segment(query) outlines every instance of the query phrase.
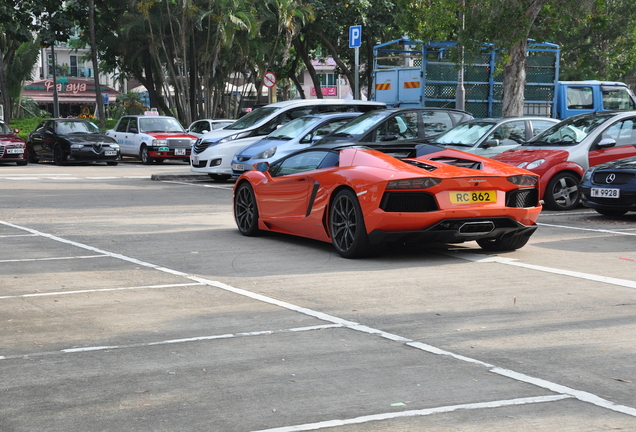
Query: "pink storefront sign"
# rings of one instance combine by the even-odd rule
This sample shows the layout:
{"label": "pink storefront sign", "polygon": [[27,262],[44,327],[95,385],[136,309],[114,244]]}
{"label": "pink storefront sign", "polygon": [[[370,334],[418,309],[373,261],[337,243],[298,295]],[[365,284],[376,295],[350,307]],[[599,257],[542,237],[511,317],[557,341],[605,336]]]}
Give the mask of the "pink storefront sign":
{"label": "pink storefront sign", "polygon": [[[337,96],[337,87],[325,87],[321,87],[321,88],[323,96]],[[311,94],[312,96],[316,96],[316,91],[315,87],[311,87]]]}

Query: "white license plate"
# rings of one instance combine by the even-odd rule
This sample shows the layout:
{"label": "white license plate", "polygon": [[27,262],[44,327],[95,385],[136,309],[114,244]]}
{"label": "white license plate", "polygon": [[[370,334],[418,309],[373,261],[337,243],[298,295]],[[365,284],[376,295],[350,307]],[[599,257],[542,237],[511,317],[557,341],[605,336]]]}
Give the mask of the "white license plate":
{"label": "white license plate", "polygon": [[184,148],[178,148],[174,150],[174,154],[177,156],[182,156],[186,155],[186,149]]}
{"label": "white license plate", "polygon": [[105,156],[115,156],[117,155],[117,151],[115,150],[107,150],[104,152]]}
{"label": "white license plate", "polygon": [[191,160],[192,158],[192,165],[198,165],[199,163],[199,159],[198,155],[192,155]]}
{"label": "white license plate", "polygon": [[20,148],[17,148],[13,149],[8,149],[6,150],[7,154],[22,154],[24,153],[24,149]]}
{"label": "white license plate", "polygon": [[232,169],[236,171],[241,171],[239,172],[245,171],[245,168],[243,164],[232,164]]}
{"label": "white license plate", "polygon": [[593,197],[610,198],[619,198],[620,196],[620,189],[610,188],[591,188],[591,196]]}

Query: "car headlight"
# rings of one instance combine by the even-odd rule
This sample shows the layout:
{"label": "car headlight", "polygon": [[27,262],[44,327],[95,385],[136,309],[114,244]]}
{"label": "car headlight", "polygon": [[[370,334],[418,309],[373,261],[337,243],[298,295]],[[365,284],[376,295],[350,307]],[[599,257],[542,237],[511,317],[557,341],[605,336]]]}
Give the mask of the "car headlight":
{"label": "car headlight", "polygon": [[15,144],[11,144],[7,145],[7,148],[13,148],[20,149],[25,148],[25,144],[23,143],[17,143]]}
{"label": "car headlight", "polygon": [[118,148],[119,150],[119,145],[117,144],[110,144],[110,147],[117,150]]}
{"label": "car headlight", "polygon": [[244,138],[249,136],[250,132],[242,132],[244,133],[239,133],[235,134],[225,137],[218,141],[218,145],[219,144],[239,139]]}
{"label": "car headlight", "polygon": [[529,170],[537,168],[545,162],[545,159],[539,159],[531,162],[524,166],[521,166],[525,164],[521,164],[517,166],[520,168],[524,168]]}
{"label": "car headlight", "polygon": [[81,144],[71,144],[70,148],[73,149],[82,149],[84,146]]}
{"label": "car headlight", "polygon": [[194,146],[198,140],[199,139],[191,139],[191,146]]}
{"label": "car headlight", "polygon": [[582,178],[582,182],[590,181],[593,173],[594,172],[594,168],[588,168],[585,172]]}
{"label": "car headlight", "polygon": [[267,159],[273,157],[273,156],[276,152],[277,148],[276,146],[269,148],[254,157],[256,159]]}
{"label": "car headlight", "polygon": [[152,144],[154,146],[166,146],[167,144],[167,140],[165,139],[153,139]]}

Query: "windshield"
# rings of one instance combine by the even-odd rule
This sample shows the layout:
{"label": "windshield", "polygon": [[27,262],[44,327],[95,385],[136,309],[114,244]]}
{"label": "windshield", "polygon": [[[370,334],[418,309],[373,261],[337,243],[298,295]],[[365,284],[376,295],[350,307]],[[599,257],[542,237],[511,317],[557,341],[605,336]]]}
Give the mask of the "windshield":
{"label": "windshield", "polygon": [[313,117],[301,117],[290,122],[286,124],[270,134],[268,137],[270,139],[275,139],[290,140],[297,137],[299,134],[309,126],[320,121],[320,119]]}
{"label": "windshield", "polygon": [[524,146],[542,146],[549,145],[572,146],[578,144],[590,134],[594,130],[613,116],[610,114],[608,115],[596,115],[587,117],[573,117],[555,125],[543,132],[527,143],[521,144]]}
{"label": "windshield", "polygon": [[86,133],[101,133],[100,129],[93,123],[89,121],[58,121],[55,127],[58,134]]}
{"label": "windshield", "polygon": [[280,107],[261,107],[249,113],[235,122],[231,125],[223,129],[225,130],[240,130],[250,128],[281,109]]}
{"label": "windshield", "polygon": [[492,122],[473,122],[461,124],[453,128],[432,140],[432,144],[451,144],[467,146],[473,147],[481,138],[491,130],[494,125]]}
{"label": "windshield", "polygon": [[337,136],[353,136],[360,135],[370,130],[371,128],[382,120],[386,118],[386,113],[375,111],[371,111],[356,118],[338,130],[332,135]]}
{"label": "windshield", "polygon": [[140,118],[139,122],[140,128],[140,132],[176,132],[183,133],[184,130],[180,123],[174,118],[155,118],[149,117],[147,118]]}
{"label": "windshield", "polygon": [[11,131],[10,129],[4,122],[0,121],[0,133],[11,133]]}

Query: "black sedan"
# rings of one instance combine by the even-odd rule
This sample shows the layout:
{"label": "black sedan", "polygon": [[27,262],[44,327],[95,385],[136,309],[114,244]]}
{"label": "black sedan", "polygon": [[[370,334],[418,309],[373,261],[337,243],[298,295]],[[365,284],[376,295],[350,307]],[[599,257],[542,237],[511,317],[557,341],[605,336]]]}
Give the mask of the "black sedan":
{"label": "black sedan", "polygon": [[398,143],[406,140],[424,143],[459,124],[472,119],[472,115],[466,111],[451,109],[424,107],[407,107],[401,108],[375,110],[361,115],[336,131],[320,140],[320,144],[339,141],[348,142],[377,143]]}
{"label": "black sedan", "polygon": [[636,211],[636,157],[617,160],[592,167],[586,171],[580,183],[582,205],[595,209],[598,213],[609,216],[620,216],[630,211]]}
{"label": "black sedan", "polygon": [[57,166],[66,163],[95,162],[105,162],[109,165],[117,165],[121,160],[120,148],[115,139],[106,135],[91,121],[83,119],[50,119],[42,121],[29,135],[27,140],[29,161],[36,163],[41,160],[52,160]]}

